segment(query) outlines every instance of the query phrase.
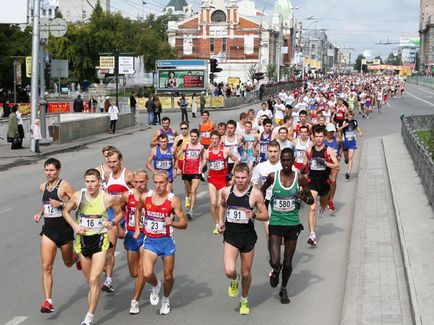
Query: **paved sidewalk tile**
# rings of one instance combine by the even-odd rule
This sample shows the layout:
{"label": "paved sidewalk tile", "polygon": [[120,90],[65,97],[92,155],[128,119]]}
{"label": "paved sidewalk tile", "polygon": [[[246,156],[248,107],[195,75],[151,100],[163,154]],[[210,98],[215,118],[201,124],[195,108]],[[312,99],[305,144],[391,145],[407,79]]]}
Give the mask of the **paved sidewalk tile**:
{"label": "paved sidewalk tile", "polygon": [[411,324],[412,322],[404,275],[402,258],[400,254],[398,238],[389,187],[381,138],[374,138],[363,141],[355,207],[355,211],[351,239],[346,288],[342,319],[341,324]]}

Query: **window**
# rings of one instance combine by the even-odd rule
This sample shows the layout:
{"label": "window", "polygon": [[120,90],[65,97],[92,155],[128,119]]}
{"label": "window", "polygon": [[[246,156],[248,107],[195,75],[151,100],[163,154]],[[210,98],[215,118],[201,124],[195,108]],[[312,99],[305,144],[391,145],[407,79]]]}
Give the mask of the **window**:
{"label": "window", "polygon": [[214,22],[225,22],[226,20],[226,14],[221,10],[215,10],[211,15],[211,21]]}
{"label": "window", "polygon": [[213,53],[214,53],[215,49],[215,40],[214,38],[210,38],[210,52]]}
{"label": "window", "polygon": [[226,52],[227,48],[227,40],[226,38],[222,38],[222,52]]}

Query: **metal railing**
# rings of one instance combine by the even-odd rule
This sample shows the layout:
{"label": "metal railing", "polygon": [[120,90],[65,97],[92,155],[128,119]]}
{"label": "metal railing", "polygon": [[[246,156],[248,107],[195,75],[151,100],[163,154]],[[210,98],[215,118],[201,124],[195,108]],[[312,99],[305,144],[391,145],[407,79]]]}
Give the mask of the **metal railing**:
{"label": "metal railing", "polygon": [[426,130],[431,130],[434,126],[434,115],[421,115],[417,116],[412,116],[402,117],[401,134],[415,166],[417,172],[420,178],[431,206],[434,210],[434,166],[432,154],[421,142],[416,133],[417,131]]}
{"label": "metal railing", "polygon": [[410,76],[412,77],[408,77],[407,81],[412,84],[414,84],[424,86],[429,88],[434,89],[434,77],[426,76]]}

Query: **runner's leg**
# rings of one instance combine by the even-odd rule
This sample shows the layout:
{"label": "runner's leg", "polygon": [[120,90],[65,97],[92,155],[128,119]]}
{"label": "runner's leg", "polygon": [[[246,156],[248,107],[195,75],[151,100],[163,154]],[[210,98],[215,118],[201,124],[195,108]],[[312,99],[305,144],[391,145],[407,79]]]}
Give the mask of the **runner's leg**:
{"label": "runner's leg", "polygon": [[41,240],[40,250],[41,254],[42,270],[42,282],[45,299],[52,299],[52,292],[53,280],[52,273],[53,265],[57,250],[57,247],[55,243],[45,235],[42,235]]}

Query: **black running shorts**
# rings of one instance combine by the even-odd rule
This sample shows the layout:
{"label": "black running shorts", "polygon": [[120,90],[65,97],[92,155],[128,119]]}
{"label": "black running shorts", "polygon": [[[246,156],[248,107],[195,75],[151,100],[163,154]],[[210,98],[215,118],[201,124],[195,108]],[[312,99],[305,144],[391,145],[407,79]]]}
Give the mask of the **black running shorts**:
{"label": "black running shorts", "polygon": [[297,240],[299,235],[303,229],[304,229],[302,224],[298,224],[300,225],[288,226],[283,226],[269,225],[268,227],[270,236],[272,235],[281,236],[285,238],[286,239],[293,240]]}
{"label": "black running shorts", "polygon": [[62,246],[69,243],[69,242],[74,240],[74,232],[72,228],[68,225],[61,226],[57,227],[54,227],[44,224],[41,231],[40,236],[44,235],[54,242],[59,249]]}
{"label": "black running shorts", "polygon": [[242,253],[246,253],[251,251],[255,246],[257,239],[258,238],[255,230],[246,232],[238,232],[228,231],[226,230],[223,234],[223,241],[235,247]]}

